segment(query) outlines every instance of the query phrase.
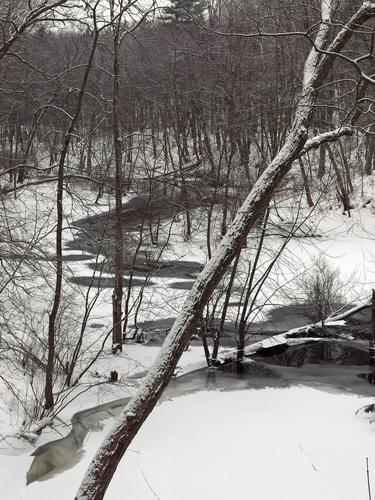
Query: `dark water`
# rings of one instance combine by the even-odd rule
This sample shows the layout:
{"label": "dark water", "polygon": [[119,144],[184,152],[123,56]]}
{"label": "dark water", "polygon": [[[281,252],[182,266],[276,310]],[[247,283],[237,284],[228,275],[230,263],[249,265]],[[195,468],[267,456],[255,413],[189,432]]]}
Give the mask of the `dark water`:
{"label": "dark water", "polygon": [[260,351],[254,359],[262,359],[270,364],[299,367],[308,364],[332,363],[336,365],[369,365],[370,361],[368,345],[353,341],[346,341],[330,340],[328,339],[323,341],[316,341],[302,345],[290,346],[289,347],[284,345],[278,346],[274,349],[265,349]]}
{"label": "dark water", "polygon": [[[267,387],[286,388],[295,385],[315,386],[325,391],[339,393],[347,392],[367,396],[375,396],[375,387],[372,383],[375,378],[373,367],[369,365],[368,350],[364,344],[334,341],[324,341],[311,344],[291,347],[282,352],[271,353],[268,349],[267,354],[259,355],[253,360],[247,360],[243,365],[242,373],[238,373],[236,363],[230,363],[219,369],[201,369],[173,379],[162,396],[161,402],[200,391],[229,391],[255,389],[260,390]],[[47,480],[53,475],[73,466],[80,460],[84,439],[90,431],[100,430],[105,420],[111,417],[119,415],[130,399],[120,399],[75,414],[72,419],[72,430],[66,437],[46,444],[35,450],[33,462],[27,474],[27,484],[36,480]]]}
{"label": "dark water", "polygon": [[109,403],[85,410],[74,414],[71,421],[72,429],[66,437],[42,445],[33,452],[34,459],[28,472],[26,479],[28,484],[36,480],[47,479],[51,477],[51,473],[60,472],[75,465],[80,460],[80,454],[85,438],[89,431],[97,431],[103,429],[103,422],[107,419],[114,416],[118,416],[129,400],[129,398],[112,401]]}

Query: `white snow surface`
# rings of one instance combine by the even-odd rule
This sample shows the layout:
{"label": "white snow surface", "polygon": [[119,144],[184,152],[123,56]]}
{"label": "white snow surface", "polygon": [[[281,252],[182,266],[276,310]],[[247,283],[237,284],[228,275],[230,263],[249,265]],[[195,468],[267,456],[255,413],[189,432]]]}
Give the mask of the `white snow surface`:
{"label": "white snow surface", "polygon": [[[105,497],[106,500],[134,499],[139,500],[152,500],[156,498],[164,500],[226,500],[230,498],[253,498],[257,500],[355,500],[367,498],[365,457],[369,457],[370,473],[375,473],[374,427],[365,416],[355,416],[356,410],[373,399],[349,394],[339,394],[322,387],[293,386],[286,389],[269,388],[230,392],[204,391],[164,402],[156,408],[139,432],[118,468]],[[73,498],[90,460],[108,429],[114,423],[111,418],[100,432],[89,433],[80,460],[74,467],[54,476],[46,481],[37,481],[26,487],[25,476],[32,457],[16,456],[5,465],[0,455],[0,476],[4,500],[65,500]]]}

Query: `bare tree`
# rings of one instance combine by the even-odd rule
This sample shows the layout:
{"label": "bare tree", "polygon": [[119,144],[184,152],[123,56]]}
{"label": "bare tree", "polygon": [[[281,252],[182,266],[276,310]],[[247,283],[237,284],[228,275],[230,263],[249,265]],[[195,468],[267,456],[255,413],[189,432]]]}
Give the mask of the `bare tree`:
{"label": "bare tree", "polygon": [[111,0],[110,4],[111,26],[113,33],[113,84],[112,107],[112,124],[115,160],[115,198],[116,202],[115,213],[116,218],[115,227],[115,286],[113,294],[113,334],[112,343],[114,352],[117,350],[122,350],[122,327],[121,323],[122,311],[123,281],[123,217],[122,205],[123,189],[123,177],[122,144],[120,134],[119,111],[119,92],[120,76],[119,53],[122,31],[122,19],[124,12],[123,2],[121,0],[117,7],[115,0]]}
{"label": "bare tree", "polygon": [[48,353],[45,390],[45,409],[48,410],[54,407],[53,384],[53,377],[55,357],[55,338],[56,320],[58,313],[61,299],[63,270],[62,236],[63,230],[63,198],[64,180],[65,164],[69,148],[80,114],[88,80],[92,67],[95,53],[98,43],[100,30],[98,28],[96,20],[96,12],[94,8],[92,11],[93,27],[93,33],[92,42],[87,63],[78,96],[74,114],[71,119],[67,132],[66,132],[58,164],[57,197],[56,201],[57,213],[56,240],[56,279],[53,304],[49,314],[48,337]]}

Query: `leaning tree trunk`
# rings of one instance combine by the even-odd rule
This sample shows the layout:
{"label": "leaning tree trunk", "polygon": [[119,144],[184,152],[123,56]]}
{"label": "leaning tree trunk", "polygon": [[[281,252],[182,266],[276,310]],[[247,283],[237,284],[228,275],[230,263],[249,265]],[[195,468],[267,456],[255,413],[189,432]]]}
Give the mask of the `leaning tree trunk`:
{"label": "leaning tree trunk", "polygon": [[[197,279],[161,350],[139,390],[133,397],[104,441],[90,465],[77,493],[76,500],[101,500],[122,457],[145,420],[155,406],[172,375],[178,361],[189,341],[205,304],[228,268],[239,247],[257,219],[259,213],[263,211],[280,182],[290,169],[292,164],[306,149],[307,132],[318,91],[334,59],[333,53],[341,50],[353,33],[353,29],[375,14],[375,5],[366,3],[339,32],[327,49],[329,53],[322,55],[318,49],[326,48],[330,31],[331,1],[322,0],[322,8],[325,23],[321,23],[314,46],[307,59],[305,66],[302,92],[298,105],[293,125],[282,148],[262,174],[238,212],[216,251]],[[321,135],[310,141],[309,147],[317,146],[326,140],[333,140],[341,135],[351,133],[346,129],[341,129],[334,132]]]}

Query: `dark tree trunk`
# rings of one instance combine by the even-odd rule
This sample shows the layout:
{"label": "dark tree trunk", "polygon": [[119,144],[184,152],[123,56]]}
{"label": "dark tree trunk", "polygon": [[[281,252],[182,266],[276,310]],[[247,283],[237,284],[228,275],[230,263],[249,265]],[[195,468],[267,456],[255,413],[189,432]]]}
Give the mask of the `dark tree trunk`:
{"label": "dark tree trunk", "polygon": [[319,164],[318,175],[318,179],[322,179],[324,177],[326,170],[326,148],[324,144],[323,143],[320,147],[319,154]]}
{"label": "dark tree trunk", "polygon": [[98,33],[96,30],[92,44],[88,62],[85,71],[76,106],[76,110],[66,135],[60,157],[58,170],[57,197],[56,201],[57,205],[56,247],[56,277],[53,306],[49,314],[48,335],[48,350],[45,389],[45,410],[51,409],[54,406],[53,383],[55,352],[56,321],[61,299],[63,270],[62,242],[63,220],[63,197],[64,175],[64,169],[66,158],[75,127],[78,121],[81,109],[86,87],[98,41]]}
{"label": "dark tree trunk", "polygon": [[119,82],[120,78],[119,55],[120,20],[116,23],[113,44],[113,84],[112,107],[112,124],[113,138],[115,157],[115,252],[115,286],[112,298],[113,304],[113,320],[112,347],[114,352],[122,350],[122,324],[121,326],[122,312],[123,284],[123,260],[124,256],[123,245],[123,212],[122,208],[123,186],[122,146],[120,134],[119,101]]}
{"label": "dark tree trunk", "polygon": [[305,170],[304,164],[302,159],[300,157],[299,161],[301,173],[303,181],[304,188],[306,196],[307,203],[310,208],[314,206],[314,203],[312,199],[310,187],[308,177]]}

